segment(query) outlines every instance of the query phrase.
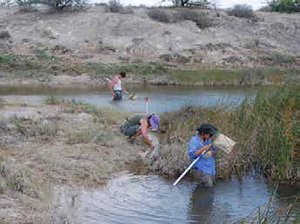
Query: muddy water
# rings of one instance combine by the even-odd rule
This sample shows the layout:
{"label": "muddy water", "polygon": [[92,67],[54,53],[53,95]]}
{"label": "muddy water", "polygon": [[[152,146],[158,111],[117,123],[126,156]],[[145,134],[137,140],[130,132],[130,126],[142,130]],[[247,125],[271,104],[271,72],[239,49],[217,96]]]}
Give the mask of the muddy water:
{"label": "muddy water", "polygon": [[[123,173],[108,182],[104,187],[94,190],[80,190],[76,192],[72,192],[66,189],[57,191],[56,199],[55,203],[60,204],[61,209],[69,207],[68,213],[72,214],[78,223],[100,224],[98,223],[112,223],[153,224],[157,223],[172,224],[176,223],[180,224],[185,223],[210,223],[214,224],[223,223],[232,223],[257,212],[258,206],[263,206],[268,203],[272,190],[262,180],[258,180],[252,177],[247,177],[241,182],[234,179],[232,181],[224,182],[218,181],[216,186],[211,189],[198,187],[195,182],[187,181],[183,181],[176,187],[172,187],[172,181],[168,181],[159,176],[151,175],[136,175],[128,173]],[[287,206],[277,198],[281,195],[277,195],[274,205]],[[284,195],[288,195],[287,190]]]}
{"label": "muddy water", "polygon": [[135,85],[126,85],[127,92],[136,92],[138,97],[134,100],[130,100],[125,96],[123,101],[112,101],[106,86],[87,86],[67,88],[68,87],[62,88],[64,87],[50,89],[42,86],[0,86],[0,97],[4,99],[8,99],[23,102],[40,102],[49,95],[51,91],[58,97],[70,100],[73,99],[103,107],[108,107],[121,110],[140,112],[144,112],[146,109],[144,98],[149,96],[149,111],[151,111],[159,113],[178,109],[184,105],[194,105],[208,107],[218,105],[227,105],[236,106],[244,99],[247,97],[253,97],[257,90],[252,88],[220,87],[195,87],[173,86],[157,86]]}

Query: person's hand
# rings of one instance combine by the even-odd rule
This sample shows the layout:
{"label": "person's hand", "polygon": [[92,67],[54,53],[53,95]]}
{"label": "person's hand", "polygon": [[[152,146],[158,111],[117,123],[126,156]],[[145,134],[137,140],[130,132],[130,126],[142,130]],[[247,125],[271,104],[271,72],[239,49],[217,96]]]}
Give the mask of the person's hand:
{"label": "person's hand", "polygon": [[202,149],[205,149],[203,150],[208,151],[211,147],[212,144],[210,142],[210,144],[203,146]]}

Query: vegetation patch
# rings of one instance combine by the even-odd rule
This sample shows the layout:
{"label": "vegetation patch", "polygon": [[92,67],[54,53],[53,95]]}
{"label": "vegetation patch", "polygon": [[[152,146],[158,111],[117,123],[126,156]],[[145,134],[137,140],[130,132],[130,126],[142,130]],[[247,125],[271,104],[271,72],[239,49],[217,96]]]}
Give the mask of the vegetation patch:
{"label": "vegetation patch", "polygon": [[121,5],[119,1],[115,0],[111,0],[104,6],[106,6],[105,9],[106,12],[114,13],[125,14],[133,14],[134,12],[132,8],[130,7],[125,7]]}
{"label": "vegetation patch", "polygon": [[171,10],[156,9],[153,9],[149,10],[148,15],[152,20],[154,20],[165,23],[174,23],[183,21],[187,20],[195,22],[197,26],[201,29],[204,29],[213,26],[213,23],[212,23],[210,18],[209,17],[205,12],[197,10],[187,9],[183,9],[171,11]]}
{"label": "vegetation patch", "polygon": [[272,11],[281,12],[291,13],[300,12],[300,4],[299,0],[271,0],[273,1],[269,1],[269,6],[270,6]]}
{"label": "vegetation patch", "polygon": [[221,70],[217,69],[211,70],[169,70],[168,75],[176,80],[176,83],[179,83],[187,85],[232,85],[236,86],[243,85],[263,85],[267,83],[271,83],[278,84],[294,82],[298,78],[299,70],[295,69],[283,70],[270,67],[270,68],[255,69],[229,70]]}
{"label": "vegetation patch", "polygon": [[241,18],[252,19],[252,20],[257,18],[256,17],[253,11],[251,6],[250,5],[242,4],[238,4],[233,7],[233,8],[228,10],[227,13],[228,15],[237,17]]}
{"label": "vegetation patch", "polygon": [[184,155],[187,141],[193,135],[195,128],[203,122],[212,123],[223,133],[238,142],[238,148],[237,153],[228,157],[224,156],[217,160],[218,176],[226,179],[232,172],[236,173],[242,177],[243,172],[247,172],[250,167],[262,172],[273,180],[286,181],[300,180],[297,174],[297,166],[296,164],[299,159],[296,155],[300,133],[297,123],[299,119],[299,96],[300,90],[299,85],[289,85],[287,86],[272,88],[263,88],[253,100],[246,100],[236,109],[225,110],[225,108],[218,108],[204,109],[191,106],[182,108],[181,111],[164,113],[162,120],[163,134],[162,138],[164,143],[163,148],[171,148],[178,144],[184,152],[174,155],[165,163],[158,167],[168,166],[175,161],[179,164],[177,172],[181,173],[188,159]]}

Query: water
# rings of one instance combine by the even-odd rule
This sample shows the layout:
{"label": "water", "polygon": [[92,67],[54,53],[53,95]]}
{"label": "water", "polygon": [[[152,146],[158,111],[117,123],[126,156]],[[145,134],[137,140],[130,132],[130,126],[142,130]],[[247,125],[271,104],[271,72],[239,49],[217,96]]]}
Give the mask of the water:
{"label": "water", "polygon": [[[264,181],[249,177],[240,182],[234,179],[227,182],[218,181],[217,185],[212,189],[205,189],[198,187],[195,182],[181,181],[177,187],[173,187],[172,182],[155,175],[136,175],[129,173],[123,173],[112,179],[103,187],[95,189],[83,189],[79,190],[71,189],[58,189],[54,198],[55,203],[64,213],[64,211],[78,223],[96,224],[107,223],[130,223],[134,224],[177,223],[210,223],[214,224],[223,223],[232,223],[257,211],[257,207],[267,205],[272,191]],[[56,96],[69,100],[73,99],[103,107],[109,107],[120,110],[135,111],[145,111],[144,97],[149,97],[149,111],[162,112],[175,110],[184,105],[194,105],[206,107],[221,105],[229,105],[236,106],[247,97],[254,97],[257,89],[245,88],[197,87],[167,86],[146,86],[140,85],[132,86],[126,85],[128,91],[138,92],[138,98],[133,101],[126,99],[120,102],[113,102],[105,86],[98,86],[63,88],[52,88]],[[0,98],[14,100],[24,103],[39,103],[49,95],[50,89],[45,87],[37,86],[24,86],[20,87],[8,86],[0,86]],[[300,195],[300,189],[294,188],[281,188],[278,192],[278,198],[288,198],[292,195]],[[276,200],[275,204],[281,206],[287,206],[280,200]]]}
{"label": "water", "polygon": [[[176,86],[160,86],[138,85],[126,85],[127,92],[137,92],[137,98],[134,100],[125,99],[121,101],[112,101],[106,86],[84,86],[53,88],[52,90],[55,94],[56,97],[63,98],[69,100],[73,99],[102,107],[109,107],[114,109],[138,112],[145,112],[146,104],[144,98],[149,96],[149,111],[160,113],[162,112],[176,110],[185,105],[193,105],[207,107],[219,105],[235,106],[241,103],[245,98],[254,96],[257,90],[252,88],[218,87],[198,87]],[[50,91],[49,87],[37,86],[0,86],[0,98],[18,101],[24,103],[36,103],[40,102],[49,95]]]}
{"label": "water", "polygon": [[[91,190],[82,189],[75,193],[76,195],[73,205],[73,213],[78,223],[98,224],[105,223],[119,224],[123,223],[138,224],[154,224],[162,223],[166,224],[199,223],[209,223],[213,224],[224,223],[232,223],[257,212],[258,206],[265,206],[268,202],[272,192],[265,182],[251,177],[247,177],[241,182],[234,180],[226,182],[218,181],[216,186],[210,189],[198,187],[195,182],[185,181],[180,182],[178,186],[174,187],[172,182],[155,175],[136,175],[129,173],[123,173],[108,182],[105,186],[99,189]],[[66,206],[70,198],[70,191],[60,189],[56,199],[61,206]],[[279,206],[282,202],[276,200],[275,204]]]}

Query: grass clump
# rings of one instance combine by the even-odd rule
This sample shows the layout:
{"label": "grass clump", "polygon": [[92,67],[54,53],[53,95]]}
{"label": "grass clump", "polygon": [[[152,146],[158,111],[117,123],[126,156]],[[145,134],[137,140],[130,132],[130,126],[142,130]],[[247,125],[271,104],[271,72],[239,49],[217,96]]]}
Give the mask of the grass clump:
{"label": "grass clump", "polygon": [[13,131],[15,130],[17,133],[24,137],[29,138],[33,137],[39,139],[40,138],[45,140],[55,136],[57,133],[58,129],[57,122],[54,120],[49,119],[39,120],[35,121],[29,118],[20,117],[14,116],[13,116],[9,118],[8,122],[11,123],[14,127]]}
{"label": "grass clump", "polygon": [[54,93],[55,92],[51,92],[49,96],[48,96],[44,99],[44,103],[50,105],[58,105],[63,103],[64,101],[63,99],[59,99]]}
{"label": "grass clump", "polygon": [[71,132],[68,137],[67,144],[73,144],[88,143],[92,142],[103,146],[110,147],[112,146],[112,142],[114,138],[114,134],[109,128],[105,128],[100,126],[93,126],[91,127],[85,128],[81,130],[75,132]]}
{"label": "grass clump", "polygon": [[7,159],[1,158],[0,161],[0,178],[1,182],[0,187],[0,191],[4,192],[7,190],[12,190],[16,192],[19,192],[26,195],[37,198],[41,197],[40,190],[41,190],[33,179],[32,172],[31,174],[27,168],[22,166],[18,166],[12,161],[8,161]]}
{"label": "grass clump", "polygon": [[297,223],[299,222],[299,218],[297,216],[297,209],[294,208],[298,200],[298,197],[293,197],[291,202],[289,202],[287,206],[283,208],[282,207],[275,204],[276,200],[277,186],[274,190],[272,195],[270,195],[269,200],[265,205],[258,207],[257,212],[252,212],[252,214],[239,220],[233,223],[238,224],[247,224],[245,223],[262,224],[283,223],[283,224],[292,223]]}

